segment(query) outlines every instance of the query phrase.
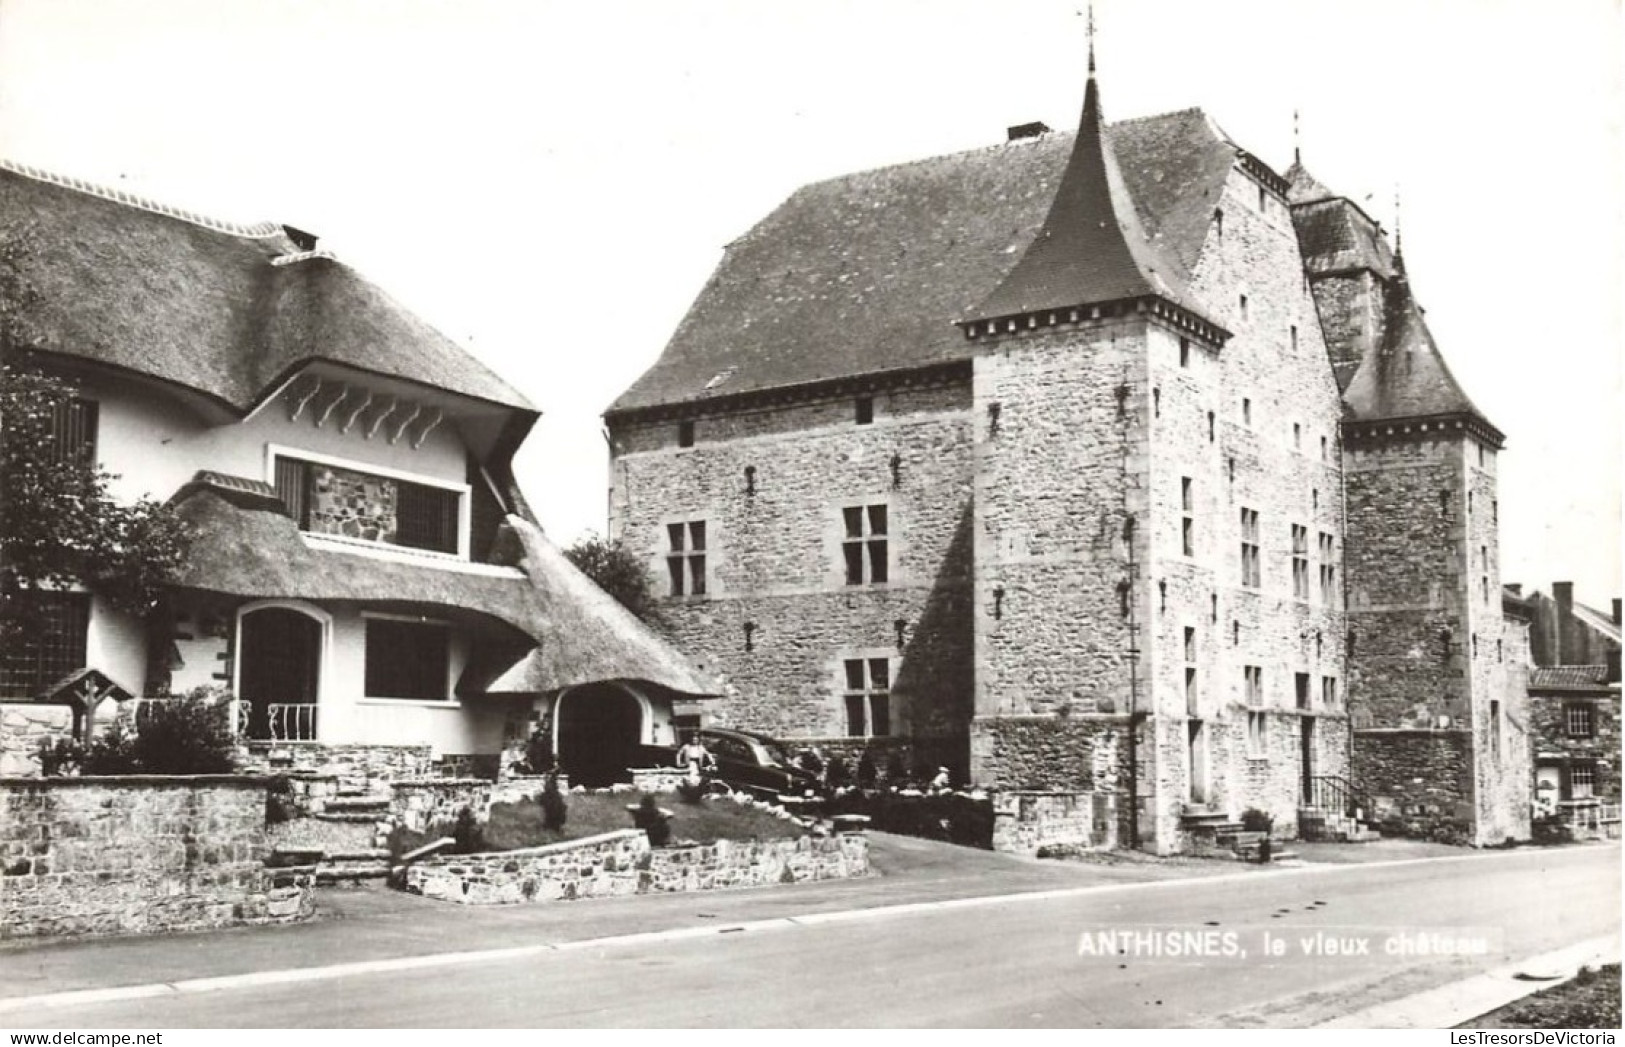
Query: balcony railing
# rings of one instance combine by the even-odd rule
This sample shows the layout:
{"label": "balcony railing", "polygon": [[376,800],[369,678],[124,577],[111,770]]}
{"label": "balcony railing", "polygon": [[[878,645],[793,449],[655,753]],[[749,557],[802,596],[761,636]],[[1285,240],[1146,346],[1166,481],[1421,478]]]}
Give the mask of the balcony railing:
{"label": "balcony railing", "polygon": [[310,703],[254,703],[239,699],[238,706],[238,730],[245,737],[252,740],[289,741],[315,741],[317,737],[317,705]]}

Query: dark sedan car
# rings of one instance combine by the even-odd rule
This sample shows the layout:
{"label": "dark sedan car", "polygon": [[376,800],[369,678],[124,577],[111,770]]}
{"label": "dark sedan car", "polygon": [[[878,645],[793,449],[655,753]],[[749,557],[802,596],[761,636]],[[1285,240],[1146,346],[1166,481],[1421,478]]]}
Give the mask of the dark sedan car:
{"label": "dark sedan car", "polygon": [[704,728],[697,732],[699,740],[712,755],[716,766],[708,776],[734,789],[769,797],[817,792],[821,787],[817,776],[794,766],[780,743],[768,736],[744,731],[720,728]]}

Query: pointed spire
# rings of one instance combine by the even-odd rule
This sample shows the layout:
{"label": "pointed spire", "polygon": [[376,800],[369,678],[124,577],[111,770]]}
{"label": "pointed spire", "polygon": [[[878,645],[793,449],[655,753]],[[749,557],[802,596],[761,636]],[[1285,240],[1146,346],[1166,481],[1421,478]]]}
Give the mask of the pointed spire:
{"label": "pointed spire", "polygon": [[1300,111],[1295,108],[1293,112],[1293,136],[1294,166],[1301,166],[1301,144]]}
{"label": "pointed spire", "polygon": [[1400,277],[1404,276],[1404,266],[1402,250],[1401,199],[1400,188],[1396,182],[1394,193],[1394,266]]}
{"label": "pointed spire", "polygon": [[1221,340],[1229,335],[1197,312],[1182,268],[1154,244],[1144,229],[1117,162],[1111,140],[1103,125],[1093,49],[1093,6],[1089,10],[1089,71],[1079,128],[1041,229],[1003,279],[970,315],[960,321],[968,335],[993,332],[987,321],[1053,315],[1077,321],[1076,311],[1085,306],[1159,299],[1182,311],[1208,337]]}

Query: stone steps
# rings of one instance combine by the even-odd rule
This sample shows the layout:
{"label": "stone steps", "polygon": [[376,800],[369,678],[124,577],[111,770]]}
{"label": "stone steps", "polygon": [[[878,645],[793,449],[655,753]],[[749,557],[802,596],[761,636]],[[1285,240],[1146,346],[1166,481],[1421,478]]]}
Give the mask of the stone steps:
{"label": "stone steps", "polygon": [[370,849],[363,851],[325,853],[316,870],[316,883],[320,886],[355,886],[367,881],[387,879],[390,869],[390,853],[385,849]]}

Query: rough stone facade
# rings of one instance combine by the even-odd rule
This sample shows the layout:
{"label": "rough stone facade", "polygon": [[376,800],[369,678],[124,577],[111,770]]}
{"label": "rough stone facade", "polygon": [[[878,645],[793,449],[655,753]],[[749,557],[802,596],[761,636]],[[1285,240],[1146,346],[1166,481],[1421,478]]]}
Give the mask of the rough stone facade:
{"label": "rough stone facade", "polygon": [[397,528],[398,489],[395,481],[335,467],[319,465],[312,468],[312,486],[309,510],[309,530],[316,533],[390,543],[394,541]]}
{"label": "rough stone facade", "polygon": [[407,868],[406,890],[432,898],[470,905],[509,904],[772,885],[865,876],[869,874],[868,841],[861,833],[779,840],[728,841],[682,847],[652,848],[643,830],[625,830],[573,841],[510,852],[431,858]]}
{"label": "rough stone facade", "polygon": [[1621,700],[1618,685],[1611,688],[1604,686],[1582,691],[1530,688],[1530,718],[1538,787],[1543,780],[1555,784],[1541,798],[1548,809],[1557,801],[1575,797],[1575,768],[1582,766],[1591,770],[1590,795],[1618,802],[1621,796]]}
{"label": "rough stone facade", "polygon": [[64,705],[46,705],[25,702],[11,703],[0,703],[0,777],[36,775],[42,772],[37,753],[43,743],[72,737],[73,719],[72,709]]}
{"label": "rough stone facade", "polygon": [[193,778],[163,777],[0,779],[0,938],[160,932],[304,919],[312,914],[312,869],[266,869],[266,780],[207,775]]}
{"label": "rough stone facade", "polygon": [[1476,828],[1475,742],[1470,729],[1372,729],[1355,731],[1352,746],[1353,777],[1359,790],[1365,819],[1385,834],[1429,839],[1458,844],[1474,844]]}
{"label": "rough stone facade", "polygon": [[995,851],[1033,855],[1046,846],[1085,849],[1110,849],[1118,846],[1116,794],[1107,792],[1082,793],[1009,791],[997,793],[991,799],[993,814],[992,846]]}
{"label": "rough stone facade", "polygon": [[435,766],[429,745],[380,745],[348,744],[332,745],[310,742],[249,742],[242,766],[248,773],[267,774],[309,773],[335,777],[343,790],[386,796],[392,782],[435,776]]}

